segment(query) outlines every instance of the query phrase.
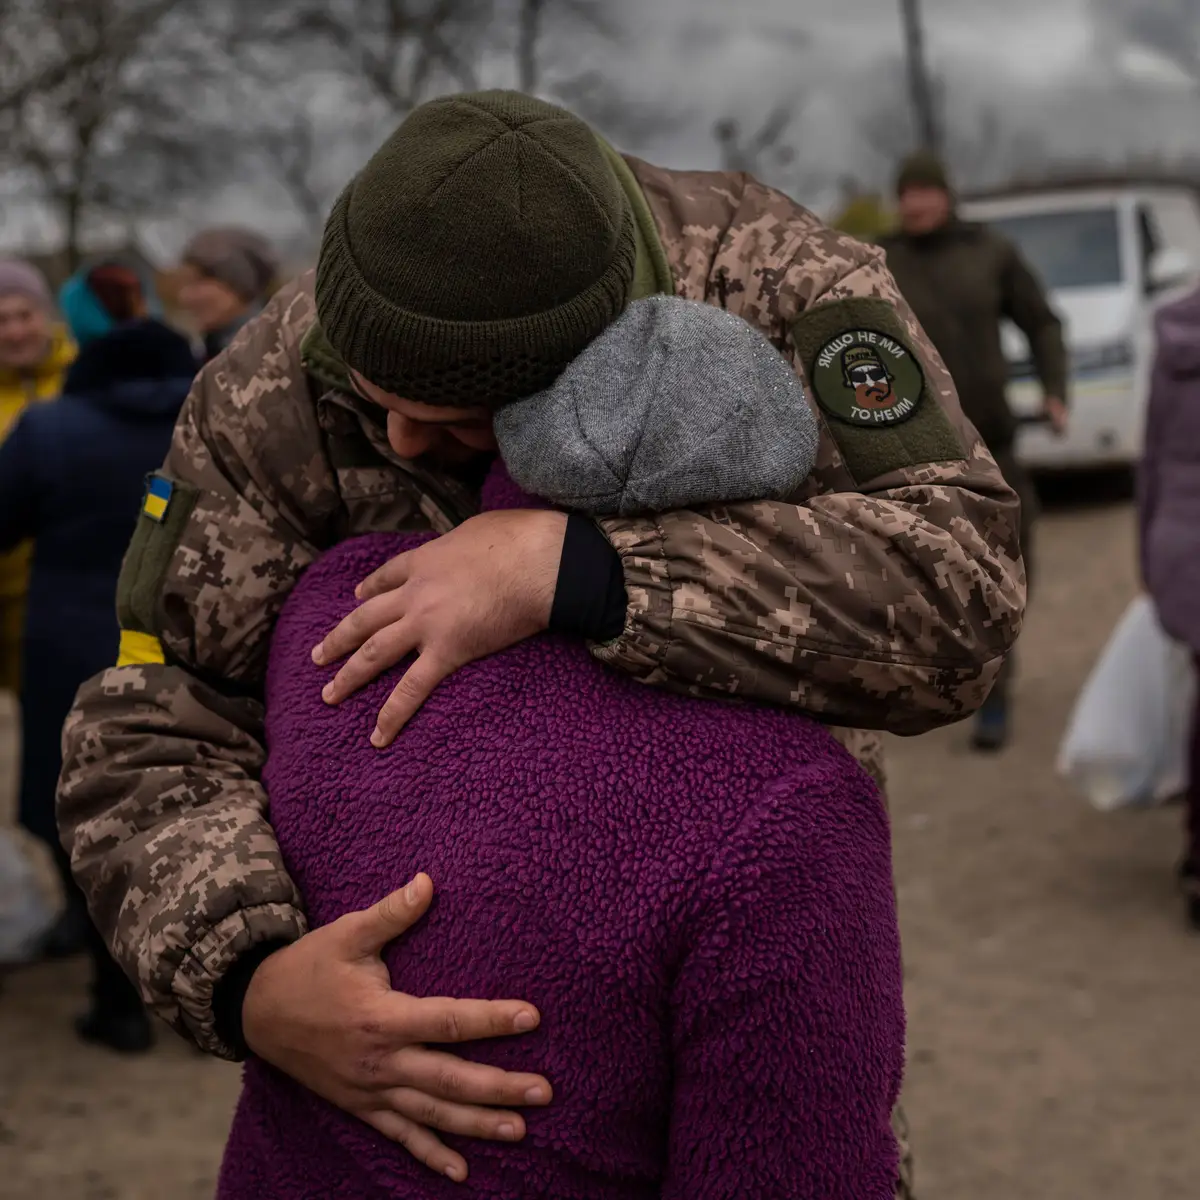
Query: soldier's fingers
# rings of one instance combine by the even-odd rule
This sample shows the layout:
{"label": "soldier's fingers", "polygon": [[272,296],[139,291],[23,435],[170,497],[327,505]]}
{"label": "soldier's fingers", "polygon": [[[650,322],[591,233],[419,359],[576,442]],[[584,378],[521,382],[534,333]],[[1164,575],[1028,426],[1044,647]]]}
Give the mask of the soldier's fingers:
{"label": "soldier's fingers", "polygon": [[[409,622],[400,620],[370,635],[343,665],[321,693],[327,704],[336,705],[401,661],[417,648],[417,636]],[[391,595],[380,599],[390,600]]]}
{"label": "soldier's fingers", "polygon": [[[450,1044],[530,1033],[541,1022],[538,1010],[525,1001],[505,1000],[461,999],[441,997],[417,998],[400,992],[386,999],[388,1010],[379,1018],[389,1036],[393,1036],[399,1046],[415,1043],[437,1043]],[[397,1076],[396,1084],[421,1086],[413,1080]],[[480,1103],[486,1102],[472,1095],[448,1097]],[[397,1066],[404,1070],[409,1065],[407,1059]],[[502,1103],[517,1103],[509,1098]],[[423,1050],[424,1055],[438,1053]]]}
{"label": "soldier's fingers", "polygon": [[428,875],[420,872],[403,888],[393,892],[365,910],[347,914],[333,924],[346,934],[350,952],[361,957],[378,956],[387,944],[404,933],[418,921],[428,909],[433,897],[433,885]]}
{"label": "soldier's fingers", "polygon": [[378,714],[376,728],[371,737],[371,744],[379,749],[386,748],[426,701],[438,685],[452,673],[452,669],[444,666],[428,652],[423,652],[407,669]]}
{"label": "soldier's fingers", "polygon": [[366,578],[356,587],[355,594],[359,600],[364,601],[401,587],[409,578],[410,565],[409,552],[393,558]]}
{"label": "soldier's fingers", "polygon": [[380,1064],[380,1074],[385,1080],[421,1093],[457,1104],[487,1109],[537,1107],[549,1104],[553,1094],[549,1082],[540,1075],[506,1071],[496,1067],[469,1061],[443,1051],[414,1045],[394,1053]]}
{"label": "soldier's fingers", "polygon": [[381,1096],[394,1111],[424,1127],[446,1133],[487,1140],[515,1142],[525,1138],[526,1128],[523,1119],[515,1112],[451,1103],[412,1088],[396,1088]]}
{"label": "soldier's fingers", "polygon": [[405,599],[402,593],[390,592],[359,605],[332,630],[312,652],[313,661],[318,665],[334,662],[362,646],[371,636],[402,619],[405,609]]}
{"label": "soldier's fingers", "polygon": [[468,1170],[465,1159],[445,1146],[435,1134],[406,1117],[387,1108],[365,1114],[363,1119],[380,1133],[403,1146],[413,1157],[435,1172],[459,1183],[466,1181]]}

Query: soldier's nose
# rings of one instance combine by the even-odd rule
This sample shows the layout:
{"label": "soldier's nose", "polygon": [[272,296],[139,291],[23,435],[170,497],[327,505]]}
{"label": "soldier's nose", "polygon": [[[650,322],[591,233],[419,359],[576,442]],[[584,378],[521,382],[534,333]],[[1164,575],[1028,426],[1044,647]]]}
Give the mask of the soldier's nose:
{"label": "soldier's nose", "polygon": [[413,421],[399,413],[393,411],[388,413],[387,426],[388,441],[394,451],[403,458],[417,458],[429,451],[433,443],[436,431],[432,430],[427,423]]}

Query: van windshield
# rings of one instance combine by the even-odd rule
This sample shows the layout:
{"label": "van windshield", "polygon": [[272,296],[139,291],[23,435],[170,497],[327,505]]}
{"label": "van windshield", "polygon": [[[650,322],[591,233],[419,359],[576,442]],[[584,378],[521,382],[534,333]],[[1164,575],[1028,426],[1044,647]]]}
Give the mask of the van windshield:
{"label": "van windshield", "polygon": [[1116,208],[1091,208],[1000,218],[987,223],[1015,243],[1025,259],[1035,270],[1047,288],[1058,290],[1113,286],[1123,283],[1119,235],[1118,214]]}

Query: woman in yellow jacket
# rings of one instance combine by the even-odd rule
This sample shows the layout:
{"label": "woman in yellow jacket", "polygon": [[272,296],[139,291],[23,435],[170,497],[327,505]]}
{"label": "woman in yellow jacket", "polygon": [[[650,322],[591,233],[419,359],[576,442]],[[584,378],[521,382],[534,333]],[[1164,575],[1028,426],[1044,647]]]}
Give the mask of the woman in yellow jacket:
{"label": "woman in yellow jacket", "polygon": [[[0,260],[0,439],[4,438],[26,405],[58,395],[66,370],[75,356],[75,349],[64,329],[55,323],[53,299],[48,284],[36,268],[17,260]],[[19,690],[20,658],[31,546],[27,545],[0,557],[0,690]]]}

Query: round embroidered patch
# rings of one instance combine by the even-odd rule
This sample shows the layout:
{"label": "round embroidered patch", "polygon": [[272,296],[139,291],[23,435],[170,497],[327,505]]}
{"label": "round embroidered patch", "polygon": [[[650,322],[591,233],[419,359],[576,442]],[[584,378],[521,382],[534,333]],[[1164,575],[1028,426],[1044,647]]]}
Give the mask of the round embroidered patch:
{"label": "round embroidered patch", "polygon": [[908,420],[919,411],[924,389],[924,376],[919,363],[909,347],[894,337],[874,330],[860,328],[842,331],[826,343],[817,354],[812,370],[812,388],[822,408],[837,419],[857,427],[885,429]]}

